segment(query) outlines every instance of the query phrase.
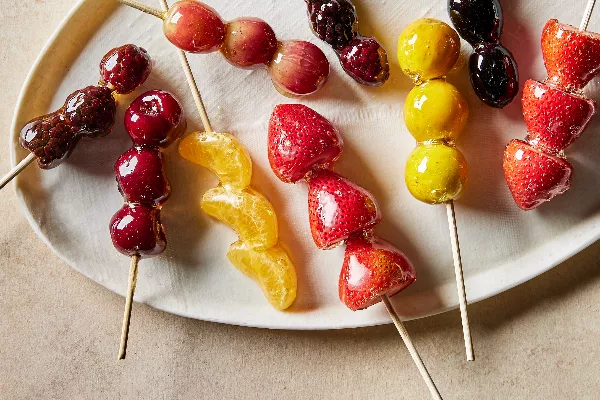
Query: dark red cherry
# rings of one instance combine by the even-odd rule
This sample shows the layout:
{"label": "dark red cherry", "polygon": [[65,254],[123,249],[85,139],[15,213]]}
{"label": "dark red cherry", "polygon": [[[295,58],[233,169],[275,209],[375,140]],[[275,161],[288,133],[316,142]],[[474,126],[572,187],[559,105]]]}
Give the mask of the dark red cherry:
{"label": "dark red cherry", "polygon": [[138,255],[143,258],[146,258],[158,255],[164,251],[167,243],[163,227],[160,221],[160,209],[153,208],[138,204],[125,204],[112,218],[110,224],[110,231],[113,244],[116,249],[123,254],[130,256]]}
{"label": "dark red cherry", "polygon": [[139,145],[156,146],[165,148],[181,136],[186,127],[185,121],[180,103],[169,92],[158,90],[152,90],[144,93],[134,100],[125,112],[125,127],[134,144]]}
{"label": "dark red cherry", "polygon": [[156,206],[165,202],[169,196],[171,188],[164,172],[161,152],[158,149],[150,147],[143,147],[139,148],[133,147],[122,155],[117,161],[114,168],[116,177],[120,191],[128,203],[139,203],[151,206]]}

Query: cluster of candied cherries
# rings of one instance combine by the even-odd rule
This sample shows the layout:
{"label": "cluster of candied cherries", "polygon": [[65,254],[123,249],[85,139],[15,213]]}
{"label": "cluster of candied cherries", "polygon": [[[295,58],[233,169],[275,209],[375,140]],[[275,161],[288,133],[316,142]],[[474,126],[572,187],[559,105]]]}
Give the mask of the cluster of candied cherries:
{"label": "cluster of candied cherries", "polygon": [[219,51],[232,65],[243,68],[267,67],[275,87],[285,95],[309,95],[320,89],[326,82],[330,69],[328,60],[318,47],[308,42],[295,40],[278,41],[272,28],[265,22],[256,18],[241,18],[225,23],[214,9],[198,1],[189,0],[178,2],[168,9],[164,18],[163,29],[168,40],[182,50],[193,53],[204,53]]}
{"label": "cluster of candied cherries", "polygon": [[36,156],[39,166],[44,169],[49,169],[57,166],[67,158],[81,137],[95,138],[107,135],[111,130],[114,124],[117,103],[112,93],[125,94],[130,93],[144,82],[150,73],[151,69],[151,61],[145,50],[134,45],[128,44],[111,50],[105,55],[100,64],[100,70],[101,80],[98,86],[89,86],[74,92],[68,96],[62,108],[49,114],[31,120],[23,127],[20,133],[20,144]]}
{"label": "cluster of candied cherries", "polygon": [[142,94],[130,104],[125,115],[125,127],[133,143],[133,147],[122,155],[117,161],[114,168],[119,190],[126,203],[112,218],[110,224],[110,231],[113,243],[117,250],[128,256],[151,257],[162,253],[166,246],[166,240],[160,218],[160,209],[172,191],[163,167],[162,151],[182,135],[186,125],[180,104],[171,94],[157,89]]}
{"label": "cluster of candied cherries", "polygon": [[362,37],[358,32],[358,21],[355,8],[350,0],[305,0],[308,8],[308,14],[311,28],[315,35],[330,45],[335,51],[343,68],[353,79],[362,84],[372,86],[382,86],[389,77],[389,66],[386,51],[374,37]]}
{"label": "cluster of candied cherries", "polygon": [[426,18],[413,21],[399,36],[398,59],[403,72],[413,80],[416,86],[408,94],[404,108],[404,117],[407,128],[417,142],[417,146],[408,157],[405,173],[407,188],[416,199],[431,204],[445,203],[456,199],[461,195],[468,177],[468,170],[465,158],[455,146],[455,142],[467,123],[469,111],[467,102],[458,90],[443,78],[450,71],[458,60],[460,48],[460,40],[457,33],[448,25],[441,21]]}
{"label": "cluster of candied cherries", "polygon": [[519,89],[517,65],[511,53],[499,43],[503,27],[502,7],[499,0],[448,0],[448,9],[452,23],[461,36],[472,46],[474,51],[469,60],[469,67],[472,86],[478,97],[485,103],[493,107],[502,108],[511,102],[517,94]]}
{"label": "cluster of candied cherries", "polygon": [[364,309],[379,302],[383,295],[392,296],[416,281],[415,269],[405,255],[388,243],[373,234],[372,230],[381,220],[380,210],[372,194],[351,181],[332,171],[330,167],[339,157],[343,150],[343,142],[339,133],[327,119],[304,105],[278,105],[274,110],[270,120],[268,138],[269,163],[272,169],[279,179],[287,183],[295,183],[305,178],[308,183],[308,203],[310,226],[315,245],[322,249],[328,249],[345,242],[347,246],[339,283],[339,299],[352,310]]}
{"label": "cluster of candied cherries", "polygon": [[592,79],[600,73],[600,34],[581,31],[572,26],[561,24],[556,20],[550,20],[543,29],[541,44],[548,79],[544,82],[529,80],[525,83],[522,101],[523,112],[528,132],[526,140],[512,140],[507,146],[504,153],[504,169],[505,177],[516,204],[523,210],[530,210],[566,191],[570,187],[573,167],[564,157],[564,150],[580,136],[597,110],[596,103],[583,95],[583,89]]}

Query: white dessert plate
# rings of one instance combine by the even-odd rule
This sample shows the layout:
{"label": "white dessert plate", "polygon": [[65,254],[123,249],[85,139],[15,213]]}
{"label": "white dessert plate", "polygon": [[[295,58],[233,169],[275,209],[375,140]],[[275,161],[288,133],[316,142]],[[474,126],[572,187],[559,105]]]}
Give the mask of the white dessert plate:
{"label": "white dessert plate", "polygon": [[[291,249],[298,272],[298,298],[288,312],[278,312],[269,305],[254,282],[230,265],[226,258],[227,248],[237,237],[230,228],[208,218],[198,206],[202,194],[218,182],[210,172],[181,158],[173,145],[166,154],[167,171],[174,190],[162,213],[169,245],[163,256],[142,261],[135,299],[156,308],[187,317],[232,324],[285,329],[326,329],[365,326],[390,322],[382,304],[360,312],[350,312],[337,297],[338,276],[343,258],[343,248],[320,252],[313,244],[309,230],[305,184],[287,185],[278,181],[268,167],[266,144],[268,118],[275,104],[300,101],[328,117],[342,132],[347,148],[335,169],[374,193],[383,209],[384,220],[375,232],[401,249],[413,260],[418,272],[418,282],[393,300],[404,318],[424,317],[458,306],[445,207],[424,205],[411,197],[404,184],[404,163],[415,142],[403,125],[402,106],[412,83],[401,74],[395,57],[397,36],[410,21],[427,16],[449,21],[444,1],[402,1],[356,0],[363,35],[376,35],[387,49],[392,68],[392,79],[380,90],[360,86],[343,73],[333,51],[310,33],[303,0],[257,1],[206,1],[226,19],[252,15],[270,22],[280,39],[305,39],[323,48],[332,65],[330,80],[316,96],[291,100],[281,96],[272,86],[265,70],[239,70],[226,63],[219,53],[189,56],[215,130],[233,133],[247,146],[256,166],[252,184],[272,201],[279,217],[282,241]],[[172,91],[183,103],[192,131],[201,125],[174,48],[163,36],[160,20],[112,1],[81,0],[66,18],[37,59],[22,90],[15,114],[10,145],[12,164],[27,156],[18,144],[18,131],[30,118],[58,108],[71,91],[98,82],[98,62],[109,49],[130,42],[146,48],[156,63],[150,78],[139,91],[121,102],[115,131],[106,138],[81,141],[68,161],[56,169],[42,172],[34,164],[18,176],[15,186],[23,211],[39,237],[72,268],[122,296],[126,291],[129,261],[112,247],[108,228],[109,220],[124,202],[116,187],[112,164],[131,144],[122,126],[123,111],[130,100],[146,89],[160,88]],[[600,117],[596,117],[585,134],[567,152],[576,170],[571,191],[534,211],[522,212],[514,205],[503,178],[502,151],[509,139],[526,136],[519,99],[502,111],[482,105],[468,84],[468,72],[464,69],[448,77],[466,96],[471,107],[470,124],[458,143],[470,164],[471,178],[466,195],[455,204],[469,301],[482,300],[539,275],[600,238]],[[519,65],[521,80],[546,78],[538,44],[542,27],[548,19],[558,17],[562,22],[578,25],[587,1],[579,0],[567,7],[554,0],[502,0],[505,16],[503,43],[513,52]],[[600,99],[600,86],[596,80],[586,90],[591,98]],[[600,31],[600,18],[593,18],[589,30]],[[158,1],[145,0],[158,8]]]}

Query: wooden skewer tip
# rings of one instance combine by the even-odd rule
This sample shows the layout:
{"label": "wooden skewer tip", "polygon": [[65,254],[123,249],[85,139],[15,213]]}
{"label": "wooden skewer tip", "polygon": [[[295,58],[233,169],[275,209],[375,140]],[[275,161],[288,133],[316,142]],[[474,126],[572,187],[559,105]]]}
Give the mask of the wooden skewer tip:
{"label": "wooden skewer tip", "polygon": [[126,355],[127,344],[133,300],[137,279],[138,269],[138,265],[140,258],[137,254],[130,258],[131,260],[128,283],[128,291],[126,297],[125,309],[124,314],[118,359],[121,360],[125,359]]}

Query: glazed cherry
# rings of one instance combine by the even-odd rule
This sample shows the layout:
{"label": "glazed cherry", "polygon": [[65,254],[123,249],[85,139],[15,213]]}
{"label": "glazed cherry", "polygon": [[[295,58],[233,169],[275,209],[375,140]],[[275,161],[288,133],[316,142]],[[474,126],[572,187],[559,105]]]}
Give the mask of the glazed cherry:
{"label": "glazed cherry", "polygon": [[278,47],[269,65],[269,71],[274,84],[277,89],[285,95],[308,95],[313,93],[320,89],[325,83],[328,77],[330,69],[329,63],[324,53],[316,46],[309,42],[292,40],[280,42]]}
{"label": "glazed cherry", "polygon": [[139,203],[151,206],[158,206],[165,202],[169,196],[171,188],[165,174],[161,152],[157,148],[145,147],[139,148],[133,147],[121,156],[117,161],[114,168],[117,181],[119,186],[119,190],[128,203]]}
{"label": "glazed cherry", "polygon": [[474,53],[470,56],[469,66],[472,85],[478,97],[485,103],[493,107],[502,108],[511,102],[517,94],[519,89],[517,65],[509,51],[501,45],[495,44],[482,44],[474,49]]}
{"label": "glazed cherry", "polygon": [[114,89],[117,93],[124,94],[130,93],[145,82],[152,69],[151,60],[146,50],[132,44],[128,44],[113,49],[105,55],[100,64],[100,74],[102,79],[102,83],[110,88]]}
{"label": "glazed cherry", "polygon": [[222,45],[225,35],[225,25],[215,10],[203,3],[196,1],[180,1],[169,8],[163,22],[163,30],[165,35],[169,41],[182,50],[194,53],[206,53],[215,51]]}
{"label": "glazed cherry", "polygon": [[277,40],[273,29],[265,22],[257,18],[240,18],[227,23],[226,28],[225,38],[220,50],[228,61],[234,65],[239,67],[246,68],[262,64],[268,64],[272,58],[277,48]]}
{"label": "glazed cherry", "polygon": [[158,90],[152,90],[142,94],[132,102],[126,111],[125,116],[125,127],[134,144],[139,145],[156,146],[165,148],[181,136],[186,126],[185,121],[180,103],[169,92]]}
{"label": "glazed cherry", "polygon": [[502,9],[499,0],[448,0],[448,9],[450,18],[454,26],[461,36],[474,47],[483,42],[494,43],[499,42],[502,31],[503,23]]}
{"label": "glazed cherry", "polygon": [[110,232],[113,244],[116,249],[123,254],[129,256],[138,255],[143,258],[155,256],[163,252],[167,245],[163,227],[160,221],[160,209],[153,208],[138,204],[125,204],[112,218],[110,224]]}

